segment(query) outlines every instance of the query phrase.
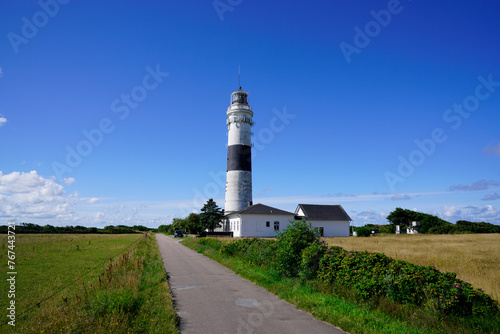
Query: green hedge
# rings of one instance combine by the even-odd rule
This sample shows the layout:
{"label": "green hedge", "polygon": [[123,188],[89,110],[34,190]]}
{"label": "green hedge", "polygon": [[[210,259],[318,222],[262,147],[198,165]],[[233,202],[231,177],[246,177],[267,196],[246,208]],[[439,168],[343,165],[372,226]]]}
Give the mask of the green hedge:
{"label": "green hedge", "polygon": [[368,299],[384,296],[398,303],[409,303],[417,305],[425,305],[436,309],[443,314],[450,314],[462,316],[495,313],[499,312],[498,303],[482,291],[475,289],[468,283],[456,278],[456,273],[443,273],[432,267],[425,267],[413,264],[406,261],[395,260],[381,253],[371,253],[366,251],[358,252],[348,252],[339,247],[330,247],[320,262],[319,269],[317,274],[318,278],[329,283],[339,284],[353,288],[362,297]]}
{"label": "green hedge", "polygon": [[247,262],[252,265],[259,266],[266,266],[274,261],[274,256],[276,249],[276,243],[274,240],[253,238],[251,239],[243,239],[231,242],[220,247],[220,252],[231,256],[235,256],[245,260]]}

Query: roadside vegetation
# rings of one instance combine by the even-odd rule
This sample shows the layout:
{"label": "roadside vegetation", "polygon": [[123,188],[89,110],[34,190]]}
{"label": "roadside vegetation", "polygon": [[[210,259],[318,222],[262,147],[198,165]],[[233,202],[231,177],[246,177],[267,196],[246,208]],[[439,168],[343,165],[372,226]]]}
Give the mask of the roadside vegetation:
{"label": "roadside vegetation", "polygon": [[[173,307],[166,274],[154,236],[150,234],[88,235],[17,235],[16,242],[17,269],[16,304],[16,333],[52,333],[56,332],[73,333],[178,333],[178,318]],[[3,323],[0,332],[7,332],[10,326]],[[6,255],[6,241],[2,238],[1,248]],[[1,309],[6,309],[4,298],[0,304]],[[2,295],[7,294],[2,284]]]}
{"label": "roadside vegetation", "polygon": [[431,266],[426,267],[391,258],[383,254],[364,251],[348,251],[338,246],[327,246],[319,237],[315,229],[303,221],[296,222],[277,236],[277,240],[261,239],[243,239],[229,242],[208,238],[184,241],[186,245],[220,262],[236,272],[319,318],[352,333],[487,333],[500,332],[500,314],[498,303],[481,290],[473,288],[470,284],[455,277],[454,273],[444,273]]}

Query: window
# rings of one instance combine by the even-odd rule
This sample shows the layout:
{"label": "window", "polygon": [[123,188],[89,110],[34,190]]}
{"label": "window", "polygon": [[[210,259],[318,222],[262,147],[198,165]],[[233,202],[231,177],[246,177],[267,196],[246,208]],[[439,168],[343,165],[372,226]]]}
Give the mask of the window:
{"label": "window", "polygon": [[322,238],[324,235],[324,228],[323,227],[319,227],[317,228],[320,235]]}
{"label": "window", "polygon": [[266,227],[270,227],[270,221],[266,221]]}
{"label": "window", "polygon": [[274,224],[274,229],[275,231],[279,231],[279,221],[275,221]]}

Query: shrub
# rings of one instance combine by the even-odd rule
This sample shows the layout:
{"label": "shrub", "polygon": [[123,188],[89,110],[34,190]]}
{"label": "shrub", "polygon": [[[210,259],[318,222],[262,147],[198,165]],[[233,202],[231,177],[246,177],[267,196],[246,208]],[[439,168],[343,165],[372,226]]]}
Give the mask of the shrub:
{"label": "shrub", "polygon": [[312,225],[304,220],[299,221],[294,221],[282,232],[277,235],[277,247],[274,261],[276,269],[282,274],[289,277],[293,277],[298,275],[300,267],[302,251],[313,243],[320,243],[320,238],[319,231],[311,226]]}
{"label": "shrub", "polygon": [[463,316],[485,314],[499,314],[498,303],[480,290],[474,290],[470,284],[456,278],[456,273],[442,273],[432,267],[423,267],[404,261],[395,260],[379,253],[339,251],[339,247],[329,248],[320,262],[317,277],[328,283],[334,283],[353,288],[358,295],[365,299],[370,299],[384,296],[397,303],[409,303],[417,305],[427,304],[434,305],[441,314]]}
{"label": "shrub", "polygon": [[310,279],[315,278],[318,270],[320,261],[322,257],[323,257],[327,250],[327,246],[323,243],[318,243],[314,242],[302,251],[301,259],[301,264],[300,268],[299,275],[302,279]]}
{"label": "shrub", "polygon": [[211,238],[200,238],[199,242],[197,242],[201,245],[207,246],[215,249],[218,250],[221,248],[222,244],[222,242],[218,240]]}
{"label": "shrub", "polygon": [[370,227],[366,226],[361,226],[363,227],[357,227],[355,230],[357,234],[357,236],[362,237],[367,237],[371,236],[372,232]]}
{"label": "shrub", "polygon": [[241,239],[221,246],[220,253],[232,256],[236,256],[246,261],[252,265],[262,265],[266,266],[272,263],[275,250],[276,250],[276,241],[267,239],[251,238],[253,239]]}
{"label": "shrub", "polygon": [[455,230],[455,226],[451,224],[447,225],[441,225],[432,227],[428,229],[427,233],[432,234],[449,234],[454,232]]}

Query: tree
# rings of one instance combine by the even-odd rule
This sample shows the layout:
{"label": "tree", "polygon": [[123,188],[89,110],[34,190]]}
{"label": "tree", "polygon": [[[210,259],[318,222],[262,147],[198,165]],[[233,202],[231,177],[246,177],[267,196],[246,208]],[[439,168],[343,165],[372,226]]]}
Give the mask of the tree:
{"label": "tree", "polygon": [[410,223],[415,220],[417,220],[416,217],[417,212],[412,211],[407,209],[403,209],[398,207],[392,212],[387,216],[387,220],[389,220],[392,224],[396,225],[400,225],[402,229],[405,228],[409,227]]}
{"label": "tree", "polygon": [[216,228],[221,226],[221,221],[225,211],[218,207],[215,201],[211,197],[201,210],[203,212],[199,216],[201,230],[207,230],[212,231]]}
{"label": "tree", "polygon": [[489,223],[483,222],[473,222],[461,220],[456,222],[456,229],[458,232],[465,233],[500,233],[500,226]]}
{"label": "tree", "polygon": [[175,218],[174,218],[171,225],[172,229],[172,232],[176,230],[180,230],[184,232],[186,231],[186,224],[185,219]]}
{"label": "tree", "polygon": [[172,226],[170,225],[160,225],[158,228],[158,232],[163,233],[167,233],[169,229]]}
{"label": "tree", "polygon": [[197,234],[204,230],[202,225],[201,227],[200,220],[200,215],[194,212],[189,214],[189,216],[184,219],[185,224],[188,231],[193,234]]}

